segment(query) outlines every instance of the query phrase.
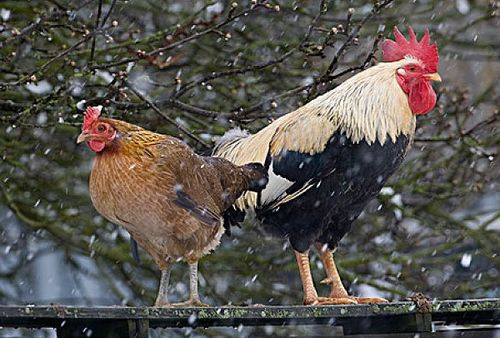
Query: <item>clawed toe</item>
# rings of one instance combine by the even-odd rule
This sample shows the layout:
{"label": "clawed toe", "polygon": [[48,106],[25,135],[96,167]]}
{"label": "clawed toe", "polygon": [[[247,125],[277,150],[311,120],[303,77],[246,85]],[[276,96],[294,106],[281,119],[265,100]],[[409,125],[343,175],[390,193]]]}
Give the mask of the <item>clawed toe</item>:
{"label": "clawed toe", "polygon": [[351,298],[338,298],[320,297],[316,297],[318,298],[312,300],[306,301],[303,303],[306,305],[340,305],[357,304],[357,301]]}
{"label": "clawed toe", "polygon": [[389,301],[383,298],[373,297],[352,297],[350,298],[355,299],[358,304],[362,304],[379,303],[388,303]]}
{"label": "clawed toe", "polygon": [[339,305],[360,304],[383,303],[387,303],[388,301],[386,299],[374,297],[356,297],[348,296],[346,297],[319,297],[312,299],[303,301],[305,305]]}
{"label": "clawed toe", "polygon": [[199,300],[190,300],[192,299],[188,300],[187,301],[178,303],[170,304],[170,307],[209,307],[210,305],[203,303]]}
{"label": "clawed toe", "polygon": [[165,308],[172,307],[172,304],[168,303],[170,302],[160,301],[156,301],[154,305],[154,307],[161,307]]}

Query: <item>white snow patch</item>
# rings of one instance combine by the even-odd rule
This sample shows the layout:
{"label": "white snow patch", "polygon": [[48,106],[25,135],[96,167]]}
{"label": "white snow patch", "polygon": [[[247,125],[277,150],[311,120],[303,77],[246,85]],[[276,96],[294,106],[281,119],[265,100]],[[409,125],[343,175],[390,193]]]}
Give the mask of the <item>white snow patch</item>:
{"label": "white snow patch", "polygon": [[42,113],[38,114],[37,119],[37,123],[40,124],[45,124],[47,122],[48,118],[46,113],[44,112],[40,112]]}
{"label": "white snow patch", "polygon": [[380,194],[383,195],[391,196],[394,195],[395,192],[393,188],[389,187],[384,187],[380,190]]}
{"label": "white snow patch", "polygon": [[76,105],[77,109],[82,111],[85,110],[86,100],[80,100]]}
{"label": "white snow patch", "polygon": [[5,21],[9,20],[9,19],[11,15],[11,11],[7,9],[3,8],[1,9],[0,10],[0,17],[1,17],[3,21]]}
{"label": "white snow patch", "polygon": [[106,71],[96,70],[96,75],[102,79],[108,84],[112,82],[114,79],[114,78],[110,73]]}
{"label": "white snow patch", "polygon": [[399,207],[402,207],[403,205],[402,198],[401,194],[396,194],[391,198],[391,202],[395,205]]}
{"label": "white snow patch", "polygon": [[470,4],[468,0],[456,0],[456,7],[459,13],[460,13],[463,15],[469,13],[470,9]]}
{"label": "white snow patch", "polygon": [[206,7],[206,10],[209,15],[216,15],[222,13],[222,12],[224,9],[224,7],[222,3],[220,2],[218,2],[214,4]]}
{"label": "white snow patch", "polygon": [[52,86],[48,81],[44,80],[43,80],[39,82],[35,84],[36,83],[30,83],[26,85],[26,88],[31,92],[35,94],[43,94],[47,93],[51,91],[53,87]]}
{"label": "white snow patch", "polygon": [[462,257],[460,263],[464,268],[469,268],[471,264],[472,259],[472,255],[468,253],[464,253]]}

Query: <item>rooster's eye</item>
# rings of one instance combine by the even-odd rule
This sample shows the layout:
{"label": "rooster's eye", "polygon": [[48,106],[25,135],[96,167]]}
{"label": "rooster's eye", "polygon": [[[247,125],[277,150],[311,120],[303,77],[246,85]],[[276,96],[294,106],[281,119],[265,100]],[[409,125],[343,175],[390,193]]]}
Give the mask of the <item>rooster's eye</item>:
{"label": "rooster's eye", "polygon": [[416,69],[416,67],[414,66],[409,66],[408,69],[409,71],[414,72]]}
{"label": "rooster's eye", "polygon": [[104,132],[106,130],[106,126],[105,126],[102,124],[101,124],[97,126],[97,131],[100,132]]}

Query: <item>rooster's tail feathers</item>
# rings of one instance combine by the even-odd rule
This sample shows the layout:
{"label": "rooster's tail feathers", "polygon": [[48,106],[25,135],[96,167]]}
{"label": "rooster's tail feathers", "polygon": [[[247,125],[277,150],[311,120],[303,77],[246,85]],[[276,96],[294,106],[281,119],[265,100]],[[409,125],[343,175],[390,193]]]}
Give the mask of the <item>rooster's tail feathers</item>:
{"label": "rooster's tail feathers", "polygon": [[215,154],[219,153],[221,150],[226,148],[232,144],[242,139],[246,138],[251,135],[250,134],[249,132],[238,127],[228,131],[222,136],[218,139],[215,145],[213,152]]}

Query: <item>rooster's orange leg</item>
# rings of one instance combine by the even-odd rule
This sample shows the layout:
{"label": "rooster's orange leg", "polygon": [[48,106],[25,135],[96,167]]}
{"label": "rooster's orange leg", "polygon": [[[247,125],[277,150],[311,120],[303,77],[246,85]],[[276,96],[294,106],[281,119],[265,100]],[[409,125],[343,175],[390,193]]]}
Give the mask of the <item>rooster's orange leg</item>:
{"label": "rooster's orange leg", "polygon": [[304,294],[304,305],[322,305],[345,304],[352,304],[357,302],[348,298],[344,299],[340,298],[334,298],[318,297],[317,292],[315,288],[310,269],[310,265],[309,260],[308,251],[302,253],[295,251],[295,254],[299,268],[299,272],[303,286]]}
{"label": "rooster's orange leg", "polygon": [[154,306],[159,307],[166,307],[170,306],[170,304],[168,300],[168,295],[167,297],[170,276],[171,266],[171,264],[167,264],[166,266],[161,269],[161,276],[159,288],[156,300]]}
{"label": "rooster's orange leg", "polygon": [[387,302],[387,300],[380,298],[361,297],[357,297],[349,296],[346,290],[343,285],[339,274],[337,269],[333,258],[333,254],[331,250],[317,242],[316,247],[319,253],[324,266],[327,276],[321,283],[330,284],[331,288],[330,298],[339,299],[349,299],[353,300],[357,303],[361,304],[372,303],[376,303]]}

